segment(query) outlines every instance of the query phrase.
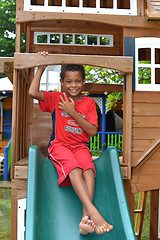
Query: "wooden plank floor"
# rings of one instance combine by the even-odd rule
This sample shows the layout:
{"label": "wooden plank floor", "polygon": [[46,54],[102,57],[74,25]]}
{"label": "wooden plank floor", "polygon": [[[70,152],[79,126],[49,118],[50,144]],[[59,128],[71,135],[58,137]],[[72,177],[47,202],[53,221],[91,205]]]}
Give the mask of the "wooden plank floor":
{"label": "wooden plank floor", "polygon": [[11,188],[11,182],[9,181],[0,181],[0,188]]}

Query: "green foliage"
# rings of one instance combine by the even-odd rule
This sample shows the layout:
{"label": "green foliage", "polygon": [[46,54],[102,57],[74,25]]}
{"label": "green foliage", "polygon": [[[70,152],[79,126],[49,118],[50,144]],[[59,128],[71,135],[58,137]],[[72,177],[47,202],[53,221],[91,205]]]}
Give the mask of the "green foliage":
{"label": "green foliage", "polygon": [[16,1],[14,0],[1,0],[0,3],[0,23],[1,21],[0,28],[0,46],[1,44],[0,55],[1,57],[6,56],[4,57],[9,57],[13,56],[15,49],[15,36],[14,38],[15,30],[15,24],[16,6]]}
{"label": "green foliage", "polygon": [[[149,229],[150,213],[150,192],[148,191],[147,195],[147,199],[145,212],[143,225],[142,232],[141,240],[149,240]],[[139,193],[136,193],[135,196],[135,204],[134,208],[137,209],[138,201]],[[136,219],[136,215],[135,213],[135,217]]]}
{"label": "green foliage", "polygon": [[76,34],[75,37],[75,43],[77,44],[81,44],[81,45],[85,44],[85,36],[84,35],[80,35]]}
{"label": "green foliage", "polygon": [[[86,82],[93,83],[111,84],[123,84],[123,77],[120,76],[120,72],[116,70],[103,68],[101,67],[85,66],[86,78]],[[113,93],[112,93],[107,96],[107,101],[106,106],[109,112],[113,107],[116,107],[118,101],[122,99],[123,99],[123,93],[119,92],[115,92]]]}
{"label": "green foliage", "polygon": [[123,93],[121,92],[113,92],[113,93],[108,95],[107,97],[107,101],[106,106],[108,110],[108,111],[117,106],[117,102],[123,99]]}
{"label": "green foliage", "polygon": [[151,68],[147,67],[139,67],[138,70],[138,83],[141,84],[151,84]]}
{"label": "green foliage", "polygon": [[85,66],[86,78],[86,82],[95,83],[114,84],[123,84],[123,77],[121,77],[119,71],[116,70],[103,68],[101,67]]}
{"label": "green foliage", "polygon": [[73,35],[71,34],[63,34],[63,43],[66,44],[71,44],[73,41]]}
{"label": "green foliage", "polygon": [[[3,57],[13,57],[15,50],[15,39],[16,21],[16,0],[1,0],[0,3],[0,45],[1,46],[0,51],[0,56]],[[26,51],[25,50],[25,34],[22,34],[22,52]]]}
{"label": "green foliage", "polygon": [[60,34],[51,34],[50,37],[50,43],[52,43],[56,44],[60,43]]}
{"label": "green foliage", "polygon": [[[138,70],[138,83],[141,84],[151,84],[151,68],[147,66],[148,67],[139,67]],[[139,64],[149,64],[152,62],[148,61],[139,61]]]}
{"label": "green foliage", "polygon": [[47,43],[47,35],[39,35],[37,38],[37,43]]}

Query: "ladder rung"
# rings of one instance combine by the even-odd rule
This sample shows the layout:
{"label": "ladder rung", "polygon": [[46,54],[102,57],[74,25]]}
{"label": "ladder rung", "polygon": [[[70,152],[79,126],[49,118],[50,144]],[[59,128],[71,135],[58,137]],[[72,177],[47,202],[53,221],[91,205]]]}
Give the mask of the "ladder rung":
{"label": "ladder rung", "polygon": [[140,209],[135,209],[134,212],[137,213],[143,213],[144,211]]}

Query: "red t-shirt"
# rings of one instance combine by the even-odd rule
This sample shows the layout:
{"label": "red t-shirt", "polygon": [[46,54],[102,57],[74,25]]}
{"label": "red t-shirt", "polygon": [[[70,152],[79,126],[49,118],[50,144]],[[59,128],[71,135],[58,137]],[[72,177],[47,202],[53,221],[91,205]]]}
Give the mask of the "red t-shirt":
{"label": "red t-shirt", "polygon": [[[44,94],[44,102],[39,101],[39,106],[42,111],[48,112],[52,113],[55,112],[55,123],[54,121],[55,129],[55,139],[50,143],[52,144],[57,143],[61,143],[65,142],[65,143],[74,145],[83,143],[87,144],[90,140],[90,136],[82,129],[70,115],[61,110],[58,106],[61,101],[59,96],[61,95],[64,99],[62,92],[43,92]],[[78,113],[89,122],[98,127],[97,122],[97,114],[95,101],[90,97],[82,95],[82,97],[83,97],[81,101],[75,101],[75,108]]]}

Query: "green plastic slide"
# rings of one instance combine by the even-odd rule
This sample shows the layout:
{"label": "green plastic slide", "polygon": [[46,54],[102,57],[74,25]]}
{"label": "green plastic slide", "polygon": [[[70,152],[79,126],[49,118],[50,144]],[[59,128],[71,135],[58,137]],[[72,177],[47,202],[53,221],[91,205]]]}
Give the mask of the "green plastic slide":
{"label": "green plastic slide", "polygon": [[82,211],[82,205],[75,193],[72,187],[58,187],[58,175],[52,162],[43,156],[37,146],[31,146],[29,152],[27,199],[26,222],[26,236],[25,240],[92,240],[136,240],[126,199],[118,156],[116,148],[110,147],[97,159],[95,161],[95,165],[97,173],[95,191],[94,204],[105,219],[114,226],[113,230],[107,233],[101,235],[94,233],[84,236],[79,234],[79,222],[81,221]]}

